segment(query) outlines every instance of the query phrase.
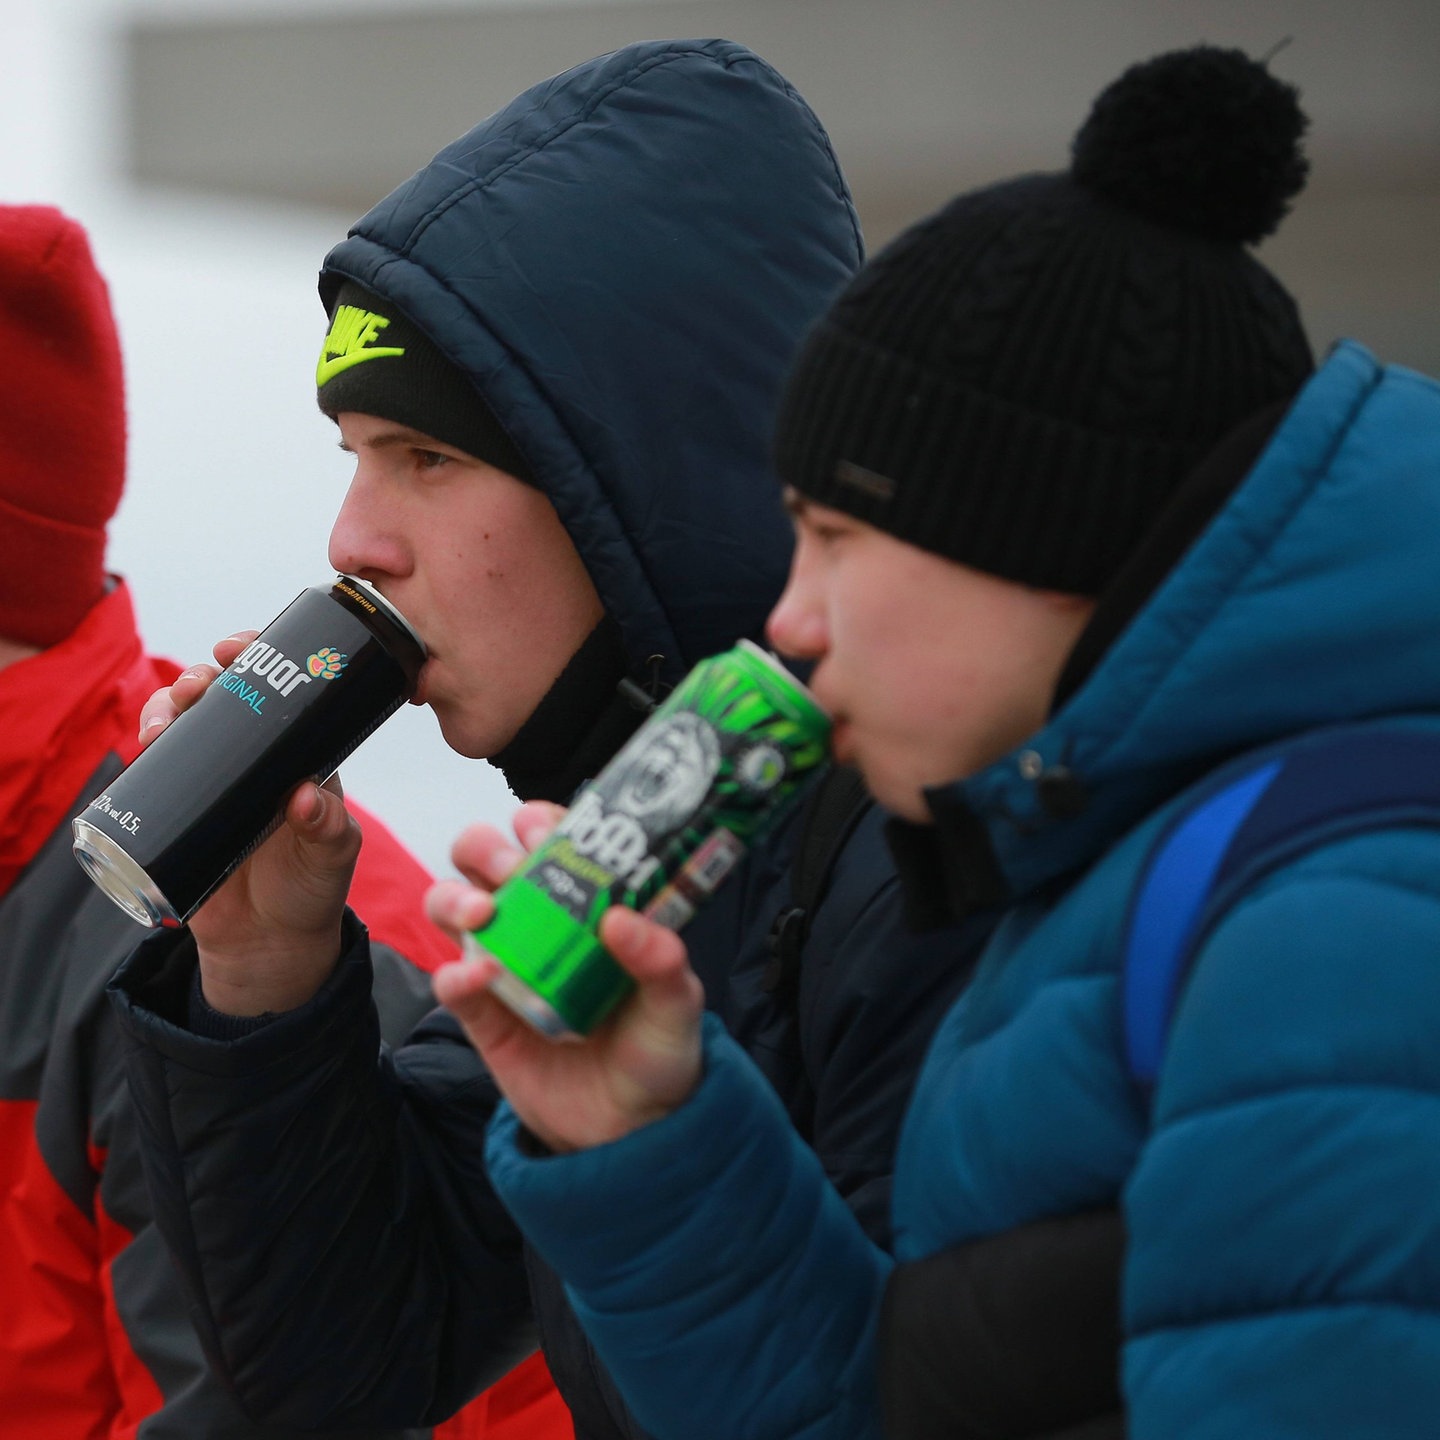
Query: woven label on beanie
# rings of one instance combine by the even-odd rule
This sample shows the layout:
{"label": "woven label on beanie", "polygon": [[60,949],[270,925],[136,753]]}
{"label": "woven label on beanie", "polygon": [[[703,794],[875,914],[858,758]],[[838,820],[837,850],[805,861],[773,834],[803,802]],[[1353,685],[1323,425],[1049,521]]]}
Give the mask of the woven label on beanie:
{"label": "woven label on beanie", "polygon": [[374,312],[351,305],[337,305],[331,327],[323,343],[316,371],[316,385],[321,387],[334,376],[360,363],[378,358],[403,356],[405,347],[385,347],[374,345],[381,331],[390,326],[391,320]]}

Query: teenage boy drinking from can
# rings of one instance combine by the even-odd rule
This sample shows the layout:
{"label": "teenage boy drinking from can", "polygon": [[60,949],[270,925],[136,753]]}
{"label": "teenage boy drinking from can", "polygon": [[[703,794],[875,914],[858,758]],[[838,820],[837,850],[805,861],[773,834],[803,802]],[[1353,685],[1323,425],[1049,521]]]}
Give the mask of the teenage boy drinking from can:
{"label": "teenage boy drinking from can", "polygon": [[[742,46],[719,40],[634,45],[537,86],[455,142],[363,219],[326,260],[320,284],[330,323],[317,369],[318,395],[357,467],[330,538],[331,562],[378,588],[423,638],[430,653],[418,687],[452,749],[497,763],[519,796],[568,800],[694,663],[760,631],[783,585],[793,540],[768,459],[770,424],[782,378],[804,331],[859,265],[862,247],[851,200],[823,129],[784,78]],[[193,919],[189,938],[161,937],[134,957],[118,989],[138,1102],[154,1121],[149,1174],[215,1364],[253,1412],[294,1425],[434,1422],[535,1345],[535,1324],[582,1438],[641,1435],[583,1337],[556,1278],[523,1244],[483,1173],[483,1131],[499,1097],[452,1017],[439,1013],[401,1050],[380,1051],[368,1008],[366,939],[344,907],[357,840],[336,794],[304,785],[289,804],[288,822]],[[880,1244],[887,1244],[889,1166],[899,1117],[929,1031],[966,976],[970,935],[908,937],[877,811],[852,811],[834,830],[827,896],[797,920],[791,876],[803,819],[752,855],[686,932],[710,1005],[760,1067],[831,1182]],[[157,696],[144,717],[153,734],[215,677],[213,667]],[[216,648],[223,665],[245,644],[237,637]]]}
{"label": "teenage boy drinking from can", "polygon": [[[1052,1328],[1072,1300],[1058,1273],[1020,1273],[1048,1223],[1124,1207],[1123,1414],[1095,1409],[1082,1433],[1146,1440],[1433,1435],[1440,1401],[1440,1099],[1440,832],[1437,828],[1440,386],[1345,342],[1315,371],[1292,299],[1245,248],[1273,229],[1305,177],[1296,93],[1239,53],[1203,47],[1136,66],[1098,99],[1066,173],[1025,177],[962,196],[894,242],[849,286],[808,340],[782,404],[777,449],[799,540],[788,587],[768,626],[779,649],[813,662],[812,689],[835,716],[835,746],[894,815],[901,876],[919,911],[953,917],[997,904],[1003,912],[975,976],[934,1037],[902,1130],[893,1191],[898,1270],[829,1192],[747,1059],[702,1011],[681,938],[615,911],[601,933],[640,989],[611,1032],[590,1046],[548,1046],[487,995],[485,961],[448,968],[437,985],[507,1092],[486,1147],[491,1179],[533,1244],[559,1271],[592,1338],[640,1419],[658,1436],[863,1437],[880,1433],[882,1388],[892,1436],[1076,1434],[1051,1409],[1049,1387],[1077,1353]],[[490,897],[454,882],[432,894],[432,913],[460,933],[485,919]],[[1042,1346],[1018,1358],[994,1337],[996,1317],[1029,1305]],[[491,886],[516,860],[500,835],[471,836],[475,878]],[[521,838],[532,842],[547,817],[522,811]]]}

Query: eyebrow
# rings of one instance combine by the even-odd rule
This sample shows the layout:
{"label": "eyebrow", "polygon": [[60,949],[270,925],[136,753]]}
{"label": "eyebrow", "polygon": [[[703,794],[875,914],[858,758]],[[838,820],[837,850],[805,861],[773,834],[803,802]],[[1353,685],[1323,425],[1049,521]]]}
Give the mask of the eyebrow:
{"label": "eyebrow", "polygon": [[[364,439],[363,444],[366,449],[379,449],[404,447],[444,449],[454,449],[420,431],[408,428],[396,428],[381,431]],[[342,435],[339,445],[343,452],[353,453],[355,447],[348,444]]]}
{"label": "eyebrow", "polygon": [[418,446],[423,447],[428,444],[439,444],[421,432],[406,428],[383,431],[368,438],[366,444],[371,448],[377,448],[407,446]]}

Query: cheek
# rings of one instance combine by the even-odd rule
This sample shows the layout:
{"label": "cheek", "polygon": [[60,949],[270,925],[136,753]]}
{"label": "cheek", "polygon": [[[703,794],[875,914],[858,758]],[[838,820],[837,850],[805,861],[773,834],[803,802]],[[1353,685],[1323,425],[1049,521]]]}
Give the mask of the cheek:
{"label": "cheek", "polygon": [[538,491],[517,484],[486,516],[484,525],[472,534],[466,564],[473,598],[469,606],[473,628],[485,637],[484,646],[513,679],[520,708],[537,701],[600,618],[601,608],[593,586],[572,542],[546,499]]}
{"label": "cheek", "polygon": [[908,731],[934,715],[937,707],[949,708],[942,671],[948,658],[941,639],[933,633],[923,617],[908,607],[878,606],[870,610],[835,616],[832,655],[837,669],[843,671],[848,692],[853,695],[855,714],[887,715],[890,726]]}

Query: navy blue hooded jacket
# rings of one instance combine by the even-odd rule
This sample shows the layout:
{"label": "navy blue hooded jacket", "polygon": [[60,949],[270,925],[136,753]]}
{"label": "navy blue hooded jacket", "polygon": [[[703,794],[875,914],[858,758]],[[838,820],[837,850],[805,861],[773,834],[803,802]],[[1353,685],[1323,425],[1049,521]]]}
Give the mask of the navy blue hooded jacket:
{"label": "navy blue hooded jacket", "polygon": [[[790,84],[735,43],[680,41],[635,45],[538,85],[456,142],[366,216],[327,259],[320,286],[328,301],[347,278],[397,305],[478,387],[557,509],[622,636],[631,671],[675,681],[695,662],[758,630],[783,585],[792,539],[768,460],[769,419],[799,336],[861,261],[861,240],[849,194],[823,130]],[[148,1125],[146,1158],[162,1230],[178,1258],[212,1362],[252,1412],[290,1425],[424,1423],[444,1417],[533,1346],[532,1293],[552,1370],[585,1438],[638,1435],[551,1281],[526,1277],[520,1238],[485,1176],[482,1137],[498,1097],[452,1019],[438,1012],[397,1052],[381,1049],[370,1002],[368,944],[353,923],[333,979],[310,1003],[233,1042],[208,1039],[185,1028],[194,946],[166,935],[146,944],[121,972],[113,993],[130,1041],[130,1080]],[[931,1028],[966,977],[969,936],[908,937],[875,813],[854,831],[816,918],[793,997],[767,982],[769,927],[787,903],[796,821],[751,858],[686,932],[710,1005],[764,1072],[831,1180],[882,1244],[898,1120]]]}

